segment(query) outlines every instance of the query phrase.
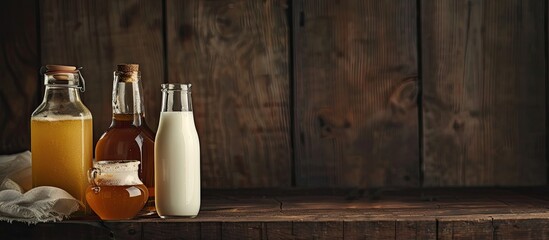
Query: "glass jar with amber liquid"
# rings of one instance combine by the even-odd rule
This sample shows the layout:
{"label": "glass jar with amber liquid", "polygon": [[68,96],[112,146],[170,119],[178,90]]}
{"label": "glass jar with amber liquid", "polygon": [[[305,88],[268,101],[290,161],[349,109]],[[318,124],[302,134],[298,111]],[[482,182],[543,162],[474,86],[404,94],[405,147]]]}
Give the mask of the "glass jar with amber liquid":
{"label": "glass jar with amber liquid", "polygon": [[98,161],[94,162],[94,167],[88,171],[90,185],[86,191],[86,198],[90,206],[99,217],[104,220],[112,220],[131,219],[135,217],[138,212],[142,209],[148,198],[148,191],[138,177],[137,173],[139,161],[135,160],[127,160],[116,161],[111,160],[107,161]]}
{"label": "glass jar with amber liquid", "polygon": [[60,188],[66,191],[81,202],[81,212],[89,212],[84,194],[87,186],[87,171],[92,165],[93,144],[92,115],[88,109],[81,101],[79,92],[85,90],[84,80],[79,69],[73,66],[47,65],[41,71],[44,77],[45,92],[43,101],[32,114],[31,121],[32,182],[34,187],[43,186],[52,186]]}
{"label": "glass jar with amber liquid", "polygon": [[119,64],[114,74],[112,98],[112,109],[113,113],[111,125],[97,142],[95,150],[95,157],[96,161],[138,160],[140,163],[138,171],[138,175],[141,180],[148,189],[150,202],[147,206],[154,205],[152,201],[154,198],[154,144],[155,134],[149,127],[146,122],[143,96],[143,92],[140,80],[139,64]]}

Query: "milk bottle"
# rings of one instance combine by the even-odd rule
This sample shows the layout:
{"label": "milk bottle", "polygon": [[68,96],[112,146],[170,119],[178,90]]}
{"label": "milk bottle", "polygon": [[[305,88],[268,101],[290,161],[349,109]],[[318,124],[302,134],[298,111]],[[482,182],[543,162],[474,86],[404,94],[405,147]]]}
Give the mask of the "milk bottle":
{"label": "milk bottle", "polygon": [[201,198],[200,193],[200,153],[199,140],[194,121],[192,109],[191,92],[191,84],[162,84],[162,107],[155,145],[155,194],[156,198],[155,202],[158,215],[163,218],[176,217],[195,217],[199,211]]}

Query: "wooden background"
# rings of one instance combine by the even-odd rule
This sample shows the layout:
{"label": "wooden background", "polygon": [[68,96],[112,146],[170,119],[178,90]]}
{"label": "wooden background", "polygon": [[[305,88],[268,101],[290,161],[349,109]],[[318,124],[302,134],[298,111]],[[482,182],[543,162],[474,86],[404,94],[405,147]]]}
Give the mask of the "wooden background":
{"label": "wooden background", "polygon": [[203,188],[307,187],[359,187],[512,186],[545,185],[548,179],[546,151],[548,3],[540,0],[416,0],[340,0],[205,0],[178,1],[174,0],[76,0],[6,0],[0,11],[0,153],[8,154],[30,149],[29,117],[42,99],[43,87],[37,71],[44,64],[67,64],[83,66],[88,90],[82,95],[94,118],[94,141],[109,126],[111,115],[112,72],[117,63],[140,63],[144,88],[148,123],[156,130],[160,109],[160,84],[167,82],[192,82],[195,119],[200,137]]}

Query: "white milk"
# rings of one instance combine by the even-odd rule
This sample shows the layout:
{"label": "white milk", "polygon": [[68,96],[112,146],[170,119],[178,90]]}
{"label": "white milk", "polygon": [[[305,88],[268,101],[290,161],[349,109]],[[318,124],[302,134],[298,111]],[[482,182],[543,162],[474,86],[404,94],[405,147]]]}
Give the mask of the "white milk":
{"label": "white milk", "polygon": [[155,195],[156,209],[160,217],[193,217],[197,215],[199,211],[201,199],[200,182],[200,154],[199,139],[195,126],[193,116],[193,112],[188,111],[182,112],[161,112],[159,126],[155,142]]}

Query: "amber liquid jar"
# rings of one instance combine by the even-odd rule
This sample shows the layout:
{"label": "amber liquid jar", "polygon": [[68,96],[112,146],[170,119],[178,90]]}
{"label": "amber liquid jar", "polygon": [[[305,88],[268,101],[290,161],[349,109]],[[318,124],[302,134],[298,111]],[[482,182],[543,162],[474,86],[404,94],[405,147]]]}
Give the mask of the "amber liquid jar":
{"label": "amber liquid jar", "polygon": [[143,100],[143,93],[140,81],[140,76],[137,64],[124,64],[118,66],[114,73],[113,94],[113,116],[111,124],[98,141],[95,150],[95,155],[96,161],[103,161],[136,160],[140,162],[138,173],[139,178],[148,189],[150,200],[154,200],[154,147],[155,133],[150,129],[145,120],[145,114]]}
{"label": "amber liquid jar", "polygon": [[86,191],[86,198],[90,206],[99,217],[104,220],[133,219],[142,208],[147,201],[148,195],[148,190],[138,178],[137,172],[139,161],[100,161],[94,163],[94,167],[88,171],[88,176],[90,184]]}

